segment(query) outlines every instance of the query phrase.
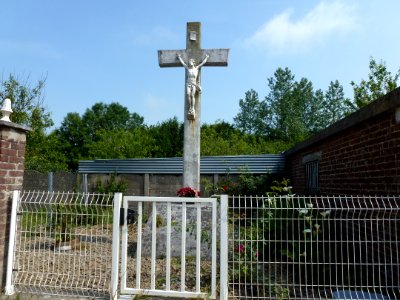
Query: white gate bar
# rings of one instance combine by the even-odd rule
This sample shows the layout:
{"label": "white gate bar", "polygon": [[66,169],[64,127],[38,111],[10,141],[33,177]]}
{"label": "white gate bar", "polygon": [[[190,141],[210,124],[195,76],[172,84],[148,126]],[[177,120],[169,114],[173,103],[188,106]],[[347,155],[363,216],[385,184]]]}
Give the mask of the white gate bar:
{"label": "white gate bar", "polygon": [[182,255],[181,262],[181,292],[185,292],[185,281],[186,253],[186,202],[182,202],[182,236],[181,241],[182,239],[181,252],[181,257]]}
{"label": "white gate bar", "polygon": [[138,202],[138,207],[137,236],[137,249],[136,270],[136,288],[140,290],[141,280],[141,260],[142,240],[142,218],[143,212],[142,210],[143,202]]}
{"label": "white gate bar", "polygon": [[[127,218],[127,210],[128,204],[125,198],[125,196],[123,200],[124,220],[121,232],[122,236],[121,255],[121,290],[125,289],[126,288],[127,268],[127,251],[128,239]],[[114,221],[114,226],[117,222],[119,225],[119,219]]]}
{"label": "white gate bar", "polygon": [[[174,291],[158,290],[138,289],[128,288],[123,292],[127,295],[132,295],[149,296],[170,297],[181,298],[202,299],[207,299],[207,294],[205,293],[199,293],[187,291]],[[133,298],[128,298],[131,299]]]}
{"label": "white gate bar", "polygon": [[197,210],[197,223],[196,242],[196,292],[200,294],[200,269],[201,259],[200,255],[201,251],[201,225],[201,208],[200,204],[196,204]]}
{"label": "white gate bar", "polygon": [[6,295],[10,295],[14,294],[14,287],[12,284],[12,275],[14,255],[15,241],[15,236],[17,224],[16,225],[17,217],[17,209],[19,198],[20,191],[13,191],[12,203],[11,216],[10,224],[9,241],[8,250],[7,269],[6,278],[5,293]]}
{"label": "white gate bar", "polygon": [[155,288],[155,284],[156,272],[155,268],[156,260],[156,243],[157,217],[157,209],[156,202],[153,202],[152,209],[152,241],[151,260],[151,283],[150,287],[153,291]]}
{"label": "white gate bar", "polygon": [[211,278],[211,299],[216,299],[216,269],[217,249],[217,201],[215,198],[212,204],[212,268],[211,273],[212,271]]}
{"label": "white gate bar", "polygon": [[120,233],[119,226],[121,201],[122,201],[122,193],[115,193],[114,196],[113,224],[112,247],[112,266],[111,283],[110,300],[117,300],[118,282],[119,277],[118,270],[119,256],[119,252],[120,238],[119,240]]}
{"label": "white gate bar", "polygon": [[220,222],[221,222],[220,237],[220,300],[228,300],[228,195],[221,195],[220,213],[221,217]]}
{"label": "white gate bar", "polygon": [[132,201],[139,202],[137,201],[144,202],[159,202],[166,203],[168,202],[181,204],[179,203],[188,203],[186,202],[193,203],[194,201],[197,203],[208,203],[212,202],[215,198],[195,198],[195,201],[194,198],[176,197],[158,197],[138,196],[125,196],[123,197],[127,199],[127,201]]}
{"label": "white gate bar", "polygon": [[170,290],[170,282],[171,262],[171,202],[167,202],[167,226],[166,255],[166,291]]}

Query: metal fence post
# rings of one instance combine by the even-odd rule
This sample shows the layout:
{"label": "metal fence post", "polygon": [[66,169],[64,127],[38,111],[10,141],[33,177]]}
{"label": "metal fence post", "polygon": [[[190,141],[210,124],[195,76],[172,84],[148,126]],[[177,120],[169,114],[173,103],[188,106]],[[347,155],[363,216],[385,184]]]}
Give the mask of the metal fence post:
{"label": "metal fence post", "polygon": [[220,300],[228,300],[228,195],[221,195],[220,212],[221,216],[220,220],[221,224],[220,223],[221,228],[220,233]]}
{"label": "metal fence post", "polygon": [[212,267],[211,288],[211,299],[216,299],[216,290],[217,282],[216,284],[217,274],[217,228],[218,224],[217,209],[218,205],[217,204],[217,199],[213,199],[215,200],[212,203]]}
{"label": "metal fence post", "polygon": [[48,172],[48,191],[51,192],[53,191],[53,185],[54,173],[52,172]]}
{"label": "metal fence post", "polygon": [[14,257],[15,239],[17,216],[17,209],[19,198],[19,191],[13,191],[12,205],[10,225],[8,252],[7,267],[6,280],[5,293],[6,295],[10,295],[14,294],[14,287],[12,283],[12,279],[13,263]]}
{"label": "metal fence post", "polygon": [[119,259],[120,237],[119,235],[120,231],[120,211],[122,200],[122,193],[115,193],[114,197],[113,218],[113,225],[112,248],[112,266],[111,279],[111,283],[110,300],[117,300],[118,288],[118,282],[119,274],[118,270]]}

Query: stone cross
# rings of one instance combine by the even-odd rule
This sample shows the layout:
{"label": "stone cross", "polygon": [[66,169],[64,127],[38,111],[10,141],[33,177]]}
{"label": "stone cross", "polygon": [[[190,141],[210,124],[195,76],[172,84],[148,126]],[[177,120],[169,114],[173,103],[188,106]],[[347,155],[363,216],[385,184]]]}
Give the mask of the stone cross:
{"label": "stone cross", "polygon": [[228,60],[229,49],[201,49],[201,24],[198,22],[189,22],[187,25],[186,49],[182,50],[158,50],[158,58],[160,67],[177,67],[182,66],[186,68],[185,77],[184,131],[184,146],[183,169],[183,187],[188,186],[200,190],[200,129],[201,125],[200,121],[201,111],[201,74],[200,70],[202,66],[227,66]]}

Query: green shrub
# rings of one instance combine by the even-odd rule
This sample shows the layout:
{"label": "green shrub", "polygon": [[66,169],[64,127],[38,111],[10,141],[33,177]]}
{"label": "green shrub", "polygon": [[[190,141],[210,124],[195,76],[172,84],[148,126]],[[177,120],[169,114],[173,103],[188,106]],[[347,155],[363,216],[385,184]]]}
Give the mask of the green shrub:
{"label": "green shrub", "polygon": [[209,180],[205,179],[202,180],[202,184],[204,185],[206,193],[211,194],[217,194],[240,195],[256,195],[260,196],[265,194],[270,191],[274,181],[281,176],[277,175],[270,174],[262,175],[255,175],[251,173],[247,167],[242,167],[238,176],[233,176],[228,173],[223,176],[217,184],[212,184]]}
{"label": "green shrub", "polygon": [[126,192],[127,188],[127,182],[121,178],[117,178],[117,176],[115,173],[110,175],[110,179],[103,183],[100,178],[96,183],[96,192],[102,194],[112,194],[117,192],[124,193]]}
{"label": "green shrub", "polygon": [[[234,282],[250,283],[264,285],[262,293],[266,292],[285,298],[289,292],[286,288],[280,286],[263,271],[269,261],[295,262],[294,268],[301,268],[295,274],[306,274],[307,272],[304,268],[313,268],[323,259],[321,241],[322,234],[328,231],[328,219],[330,211],[315,208],[310,199],[294,196],[291,191],[290,180],[284,178],[280,181],[275,181],[264,199],[259,198],[245,197],[234,200],[248,203],[235,203],[233,214],[234,225],[233,238],[235,242],[231,256],[234,266],[230,273],[233,278]],[[327,270],[320,267],[319,271],[320,275]]]}
{"label": "green shrub", "polygon": [[58,204],[52,205],[50,214],[49,223],[50,227],[53,228],[55,235],[56,242],[65,242],[70,240],[74,227],[91,226],[99,224],[108,224],[112,223],[112,218],[113,216],[111,207],[107,207],[96,204],[68,203]]}
{"label": "green shrub", "polygon": [[263,234],[261,228],[249,226],[242,226],[235,228],[236,232],[234,232],[235,240],[233,251],[231,254],[235,265],[234,269],[229,273],[233,282],[238,282],[259,283],[263,282],[263,274],[260,263],[258,263],[262,253],[263,245],[262,246]]}

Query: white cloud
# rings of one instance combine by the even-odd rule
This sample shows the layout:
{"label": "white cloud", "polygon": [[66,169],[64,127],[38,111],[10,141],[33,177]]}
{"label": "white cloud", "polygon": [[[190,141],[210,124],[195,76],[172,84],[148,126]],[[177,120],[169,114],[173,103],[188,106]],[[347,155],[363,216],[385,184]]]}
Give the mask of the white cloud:
{"label": "white cloud", "polygon": [[271,52],[294,52],[303,51],[312,48],[312,46],[317,45],[324,41],[328,38],[338,34],[345,34],[353,31],[358,27],[357,22],[357,18],[354,6],[349,5],[341,1],[322,1],[302,17],[298,19],[294,19],[293,15],[294,11],[291,9],[287,10],[276,16],[267,22],[249,38],[244,41],[244,46],[266,49]]}

